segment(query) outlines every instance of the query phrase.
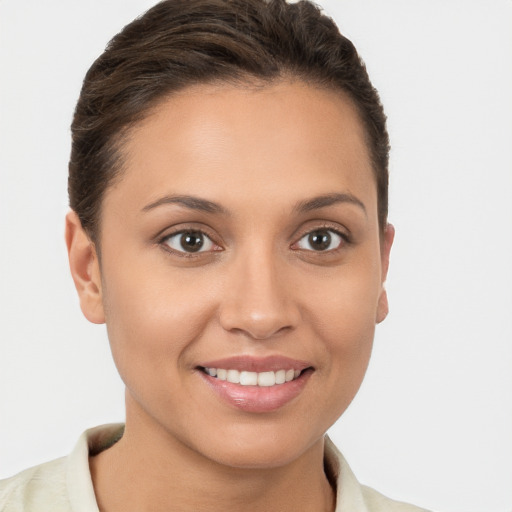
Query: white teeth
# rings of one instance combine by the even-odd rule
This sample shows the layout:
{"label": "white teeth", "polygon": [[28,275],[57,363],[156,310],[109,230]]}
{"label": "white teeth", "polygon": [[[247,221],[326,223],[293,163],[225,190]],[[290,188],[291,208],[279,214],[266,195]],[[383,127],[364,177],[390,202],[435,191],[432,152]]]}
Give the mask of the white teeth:
{"label": "white teeth", "polygon": [[258,384],[259,386],[268,387],[272,386],[276,384],[276,379],[275,372],[271,371],[267,372],[262,372],[258,374]]}
{"label": "white teeth", "polygon": [[276,372],[275,373],[275,383],[277,384],[281,384],[285,383],[286,379],[286,371],[284,370],[280,370]]}
{"label": "white teeth", "polygon": [[240,372],[240,384],[243,385],[257,385],[258,383],[258,374],[255,372],[244,371]]}
{"label": "white teeth", "polygon": [[293,380],[300,376],[301,370],[288,369],[288,370],[283,369],[276,371],[259,372],[241,371],[234,369],[210,368],[204,368],[205,372],[212,377],[216,377],[220,380],[226,381],[244,386],[253,386],[270,387],[276,385],[280,385]]}
{"label": "white teeth", "polygon": [[227,370],[227,375],[226,379],[227,381],[232,383],[236,383],[236,384],[240,382],[240,372],[237,370],[229,369],[231,370]]}

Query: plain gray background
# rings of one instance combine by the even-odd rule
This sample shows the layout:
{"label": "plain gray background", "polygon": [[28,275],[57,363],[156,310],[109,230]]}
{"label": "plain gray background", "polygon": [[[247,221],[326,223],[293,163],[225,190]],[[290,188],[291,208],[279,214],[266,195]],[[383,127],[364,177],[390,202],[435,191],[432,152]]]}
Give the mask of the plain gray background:
{"label": "plain gray background", "polygon": [[[342,449],[359,479],[391,496],[444,512],[495,512],[512,509],[512,0],[333,0],[321,2],[361,53],[387,110],[393,149],[391,157],[391,219],[397,231],[388,284],[392,313],[377,330],[374,353],[366,379],[356,400],[329,434]],[[70,120],[84,73],[112,35],[154,3],[148,0],[25,0],[0,0],[0,477],[69,452],[81,432],[87,427],[123,419],[123,389],[110,357],[104,326],[92,326],[82,317],[68,271],[63,236]]]}

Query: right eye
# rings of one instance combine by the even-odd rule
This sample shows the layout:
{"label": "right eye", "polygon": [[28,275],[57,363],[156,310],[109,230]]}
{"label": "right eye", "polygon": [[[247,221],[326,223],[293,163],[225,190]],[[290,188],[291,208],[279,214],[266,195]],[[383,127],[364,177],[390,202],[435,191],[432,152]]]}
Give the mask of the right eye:
{"label": "right eye", "polygon": [[210,238],[204,233],[200,231],[189,230],[185,231],[181,231],[167,236],[162,242],[174,251],[184,253],[196,253],[214,251],[216,246]]}
{"label": "right eye", "polygon": [[318,252],[331,252],[335,251],[343,246],[343,244],[347,242],[346,236],[333,229],[325,228],[317,229],[303,236],[296,244],[299,249]]}

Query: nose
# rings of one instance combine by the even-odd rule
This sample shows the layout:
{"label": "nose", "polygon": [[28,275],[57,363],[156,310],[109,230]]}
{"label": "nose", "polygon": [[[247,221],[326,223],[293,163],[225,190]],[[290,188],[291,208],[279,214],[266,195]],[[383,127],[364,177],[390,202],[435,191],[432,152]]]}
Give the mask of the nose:
{"label": "nose", "polygon": [[222,327],[226,330],[233,333],[239,333],[256,340],[264,340],[269,339],[278,334],[295,329],[300,319],[300,310],[293,294],[294,287],[286,267],[286,262],[279,263],[271,251],[241,255],[236,261],[231,262],[219,316]]}

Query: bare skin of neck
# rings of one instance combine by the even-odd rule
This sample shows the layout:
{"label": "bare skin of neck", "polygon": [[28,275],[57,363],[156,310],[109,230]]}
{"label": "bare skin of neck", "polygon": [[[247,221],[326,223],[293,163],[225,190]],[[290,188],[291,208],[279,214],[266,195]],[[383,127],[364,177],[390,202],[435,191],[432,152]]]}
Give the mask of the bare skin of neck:
{"label": "bare skin of neck", "polygon": [[289,512],[300,510],[304,512],[333,512],[335,508],[335,495],[324,473],[323,464],[324,443],[322,438],[296,460],[283,467],[267,469],[244,469],[228,467],[210,461],[178,442],[163,442],[158,436],[146,436],[142,441],[132,433],[128,416],[124,437],[113,446],[90,459],[90,466],[97,502],[101,512],[167,512],[171,511],[190,512],[202,511],[207,512],[260,512],[266,510]]}

